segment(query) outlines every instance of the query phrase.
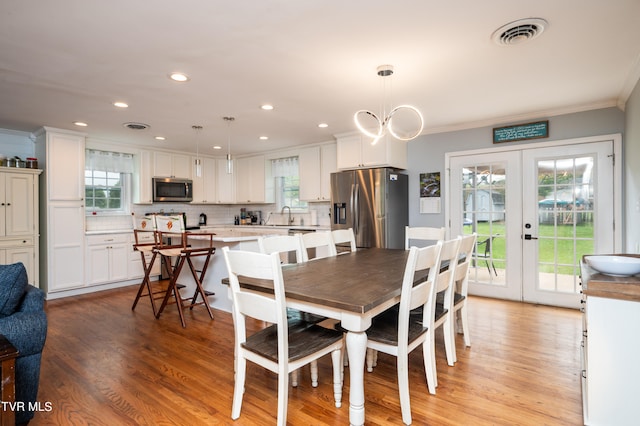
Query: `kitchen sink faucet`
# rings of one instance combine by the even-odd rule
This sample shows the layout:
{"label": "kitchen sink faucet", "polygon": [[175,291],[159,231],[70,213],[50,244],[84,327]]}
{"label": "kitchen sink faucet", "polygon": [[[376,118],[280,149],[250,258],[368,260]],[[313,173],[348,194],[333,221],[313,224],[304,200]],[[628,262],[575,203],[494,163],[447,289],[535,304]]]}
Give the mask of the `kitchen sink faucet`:
{"label": "kitchen sink faucet", "polygon": [[284,210],[287,209],[288,209],[288,225],[292,225],[293,224],[293,220],[291,214],[291,208],[288,206],[283,206],[281,210],[281,214],[284,214]]}

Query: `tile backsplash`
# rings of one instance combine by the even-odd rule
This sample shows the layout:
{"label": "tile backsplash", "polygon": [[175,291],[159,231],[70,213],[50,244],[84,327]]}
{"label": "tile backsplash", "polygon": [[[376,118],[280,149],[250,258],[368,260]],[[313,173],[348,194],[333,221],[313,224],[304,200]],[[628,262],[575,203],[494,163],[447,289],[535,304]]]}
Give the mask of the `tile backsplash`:
{"label": "tile backsplash", "polygon": [[[177,203],[157,203],[150,205],[131,205],[131,212],[140,215],[159,212],[167,212],[186,213],[188,227],[198,225],[200,213],[204,213],[207,217],[207,225],[233,225],[235,216],[240,214],[240,210],[243,206],[248,211],[262,211],[262,219],[269,224],[286,224],[288,219],[288,213],[281,214],[275,204],[249,205],[196,205]],[[94,215],[86,215],[86,231],[124,230],[132,228],[132,220],[130,215],[102,215],[98,213]],[[291,216],[294,221],[294,225],[311,225],[315,215],[319,226],[330,226],[330,203],[310,203],[308,213],[299,213],[293,212]]]}

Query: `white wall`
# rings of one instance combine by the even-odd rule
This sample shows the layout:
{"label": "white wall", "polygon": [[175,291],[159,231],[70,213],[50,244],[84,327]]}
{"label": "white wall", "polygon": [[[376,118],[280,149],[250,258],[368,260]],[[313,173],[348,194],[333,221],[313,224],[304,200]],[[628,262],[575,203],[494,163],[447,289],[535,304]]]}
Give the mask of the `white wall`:
{"label": "white wall", "polygon": [[625,125],[623,141],[624,163],[625,174],[624,175],[624,195],[625,203],[624,210],[626,226],[623,233],[626,243],[626,251],[633,253],[640,253],[640,83],[637,84],[626,104],[625,113]]}
{"label": "white wall", "polygon": [[9,158],[17,156],[24,160],[28,157],[35,157],[35,148],[33,140],[30,138],[31,134],[27,132],[22,132],[5,129],[0,129],[0,155]]}
{"label": "white wall", "polygon": [[[445,225],[445,213],[443,204],[441,214],[419,214],[419,174],[426,172],[440,172],[444,184],[445,162],[445,153],[484,148],[494,148],[498,146],[493,144],[493,127],[500,127],[499,126],[486,127],[421,136],[408,144],[409,203],[409,226],[432,226],[439,227]],[[549,138],[509,143],[509,146],[559,140],[618,133],[624,133],[625,113],[616,108],[606,108],[546,118],[541,116],[539,120],[549,120]],[[636,177],[640,189],[640,169]],[[640,119],[638,119],[638,136],[640,140]],[[500,125],[519,124],[517,123],[504,123]],[[441,198],[444,202],[444,192]],[[424,119],[428,122],[428,117]]]}

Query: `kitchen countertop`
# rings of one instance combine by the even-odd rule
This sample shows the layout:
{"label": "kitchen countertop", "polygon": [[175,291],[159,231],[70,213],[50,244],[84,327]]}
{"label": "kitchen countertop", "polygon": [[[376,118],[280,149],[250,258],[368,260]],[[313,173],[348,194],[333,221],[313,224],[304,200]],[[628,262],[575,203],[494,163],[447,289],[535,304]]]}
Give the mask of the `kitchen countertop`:
{"label": "kitchen countertop", "polygon": [[[608,275],[600,273],[589,266],[583,257],[581,264],[581,275],[582,279],[583,293],[588,296],[601,297],[640,302],[640,276],[636,275],[635,276],[621,277]],[[628,254],[614,254],[618,256],[640,257],[640,255]]]}

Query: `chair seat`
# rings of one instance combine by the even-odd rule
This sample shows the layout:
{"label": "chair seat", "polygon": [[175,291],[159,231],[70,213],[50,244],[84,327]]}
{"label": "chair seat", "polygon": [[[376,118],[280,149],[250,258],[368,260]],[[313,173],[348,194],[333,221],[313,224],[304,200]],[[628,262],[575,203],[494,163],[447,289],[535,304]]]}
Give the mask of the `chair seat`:
{"label": "chair seat", "polygon": [[156,245],[154,244],[138,244],[134,245],[135,250],[142,252],[152,252],[156,247]]}
{"label": "chair seat", "polygon": [[[322,348],[334,343],[339,342],[343,339],[342,333],[302,321],[289,321],[288,341],[289,347],[289,360],[294,361],[316,352]],[[252,334],[242,346],[248,350],[269,359],[274,362],[278,362],[278,345],[277,326],[273,325]]]}
{"label": "chair seat", "polygon": [[[398,342],[398,316],[385,315],[381,318],[376,317],[373,322],[371,327],[367,331],[367,336],[369,340],[395,346]],[[409,320],[408,337],[408,343],[413,341],[428,331],[428,327],[424,327],[422,323],[422,319],[421,315],[415,315],[412,313]]]}
{"label": "chair seat", "polygon": [[161,255],[171,257],[180,256],[182,253],[182,249],[183,248],[180,247],[176,248],[169,248],[159,249],[158,251]]}

